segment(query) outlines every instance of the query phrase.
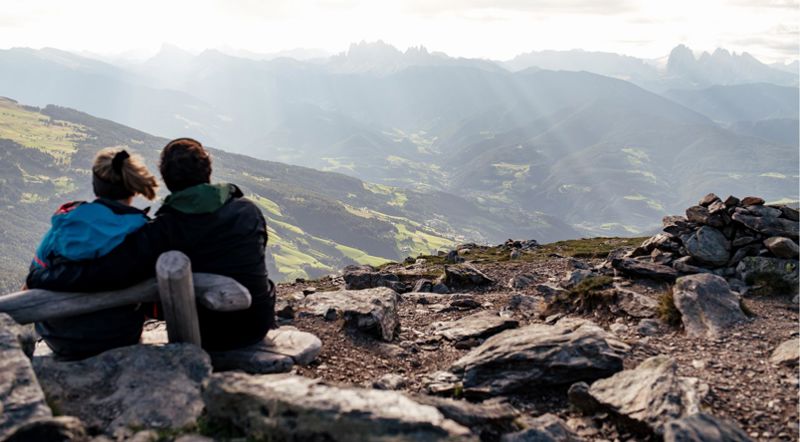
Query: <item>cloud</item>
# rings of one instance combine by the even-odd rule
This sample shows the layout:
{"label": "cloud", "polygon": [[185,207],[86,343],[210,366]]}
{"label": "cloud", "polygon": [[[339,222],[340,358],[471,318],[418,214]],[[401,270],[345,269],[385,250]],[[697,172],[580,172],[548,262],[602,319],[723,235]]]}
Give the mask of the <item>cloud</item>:
{"label": "cloud", "polygon": [[800,6],[800,0],[732,0],[728,3],[733,6],[752,8],[771,8],[792,9],[797,10]]}
{"label": "cloud", "polygon": [[403,3],[406,12],[418,14],[462,14],[470,11],[483,10],[499,10],[508,12],[527,13],[568,14],[602,14],[613,15],[635,11],[637,8],[635,2],[628,0],[443,0],[439,1],[421,0],[410,0]]}

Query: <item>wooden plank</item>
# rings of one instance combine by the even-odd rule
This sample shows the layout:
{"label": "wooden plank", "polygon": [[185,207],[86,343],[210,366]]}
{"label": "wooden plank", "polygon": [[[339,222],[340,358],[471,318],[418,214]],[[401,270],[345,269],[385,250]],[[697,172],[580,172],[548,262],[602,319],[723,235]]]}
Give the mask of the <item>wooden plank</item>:
{"label": "wooden plank", "polygon": [[159,256],[156,265],[156,278],[158,282],[158,292],[167,325],[168,338],[171,343],[190,343],[200,346],[201,341],[190,259],[184,254],[177,251],[170,251]]}
{"label": "wooden plank", "polygon": [[[47,290],[33,289],[0,296],[0,311],[8,314],[17,322],[22,324],[79,315],[127,305],[158,301],[158,285],[154,278],[131,287],[115,291],[84,293],[56,292]],[[219,275],[194,272],[193,277],[197,301],[208,309],[219,311],[233,311],[247,309],[251,303],[251,296],[247,289],[231,278]]]}

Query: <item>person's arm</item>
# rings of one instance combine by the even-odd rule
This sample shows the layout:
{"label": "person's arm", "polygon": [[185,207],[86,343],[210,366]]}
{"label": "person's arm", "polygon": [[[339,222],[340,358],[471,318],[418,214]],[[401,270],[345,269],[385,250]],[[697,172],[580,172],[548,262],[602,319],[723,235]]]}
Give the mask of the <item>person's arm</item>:
{"label": "person's arm", "polygon": [[127,236],[125,240],[110,253],[97,259],[85,261],[71,261],[63,259],[56,259],[46,267],[31,266],[26,282],[27,287],[66,292],[91,292],[123,289],[155,275],[155,264],[159,255],[169,249],[169,236],[166,230],[167,219],[159,217],[135,232]]}

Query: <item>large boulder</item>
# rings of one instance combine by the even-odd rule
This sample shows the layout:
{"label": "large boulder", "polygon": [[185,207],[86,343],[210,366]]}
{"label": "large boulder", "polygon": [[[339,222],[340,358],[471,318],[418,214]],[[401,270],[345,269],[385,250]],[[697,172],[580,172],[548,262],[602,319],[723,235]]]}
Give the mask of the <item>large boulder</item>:
{"label": "large boulder", "polygon": [[472,265],[466,264],[453,265],[445,266],[445,273],[444,284],[451,288],[460,289],[468,289],[493,284],[494,281]]}
{"label": "large boulder", "polygon": [[32,420],[16,428],[8,436],[3,438],[3,442],[30,442],[34,441],[49,442],[83,442],[89,440],[85,426],[79,419],[71,416],[58,416],[56,417],[44,418]]}
{"label": "large boulder", "polygon": [[60,412],[79,417],[91,430],[124,436],[133,428],[181,429],[194,426],[204,407],[200,389],[212,371],[208,355],[201,348],[188,344],[170,344],[162,346],[138,345],[114,349],[82,361],[60,362],[49,356],[34,358],[34,368],[48,399]]}
{"label": "large boulder", "polygon": [[435,407],[420,404],[399,392],[329,386],[317,380],[291,375],[263,375],[253,376],[235,372],[214,374],[204,393],[208,418],[213,422],[238,429],[252,438],[262,440],[389,441],[435,441],[470,435],[468,429],[446,418]]}
{"label": "large boulder", "polygon": [[22,325],[17,323],[8,314],[0,314],[0,329],[4,330],[9,333],[15,336],[23,352],[30,358],[33,356],[38,338],[38,336],[32,324]]}
{"label": "large boulder", "polygon": [[736,268],[739,278],[746,283],[752,286],[756,286],[754,291],[759,293],[790,294],[794,294],[798,292],[798,261],[785,259],[759,256],[749,256],[743,258]]}
{"label": "large boulder", "polygon": [[681,418],[699,412],[702,400],[708,392],[708,386],[696,378],[677,376],[677,362],[666,356],[657,356],[645,360],[634,369],[624,370],[608,378],[599,380],[593,383],[586,393],[589,397],[577,398],[573,390],[571,396],[573,404],[587,412],[593,413],[598,411],[611,413],[624,426],[640,434],[662,434],[664,425],[671,420]]}
{"label": "large boulder", "polygon": [[741,309],[739,298],[732,292],[726,280],[719,276],[711,274],[697,274],[679,278],[673,288],[673,300],[676,307],[680,312],[685,330],[689,335],[700,336],[717,337],[725,329],[747,318]]}
{"label": "large boulder", "polygon": [[514,424],[519,417],[519,412],[504,400],[490,400],[477,403],[434,396],[418,394],[411,397],[420,404],[433,406],[441,412],[445,417],[473,430],[473,432],[481,434],[495,434],[507,432],[515,429]]}
{"label": "large boulder", "polygon": [[494,335],[500,332],[511,328],[515,328],[519,325],[518,321],[512,319],[499,316],[496,312],[482,311],[456,320],[437,322],[433,324],[432,329],[434,334],[440,335],[449,340],[456,342],[474,338],[481,339]]}
{"label": "large boulder", "polygon": [[23,351],[19,342],[16,323],[6,314],[0,312],[0,440],[4,440],[20,427],[33,421],[52,417],[52,413],[45,400],[45,396],[37,381],[31,362]]}
{"label": "large boulder", "polygon": [[750,442],[751,440],[745,432],[730,422],[723,421],[705,413],[699,413],[671,421],[664,426],[663,442]]}
{"label": "large boulder", "polygon": [[701,263],[717,267],[726,265],[730,258],[730,243],[723,233],[713,227],[703,226],[685,240],[684,245],[689,256]]}
{"label": "large boulder", "polygon": [[750,229],[767,236],[778,236],[787,237],[794,240],[798,240],[798,222],[787,219],[769,216],[753,216],[740,212],[736,212],[732,215],[732,219]]}
{"label": "large boulder", "polygon": [[317,316],[330,320],[343,318],[348,325],[364,331],[373,332],[386,341],[392,340],[400,326],[400,321],[397,311],[398,295],[395,291],[388,288],[375,288],[362,290],[346,290],[323,292],[318,292],[307,296],[301,301],[296,304],[298,314]]}
{"label": "large boulder", "polygon": [[555,325],[533,324],[528,326],[503,332],[490,338],[457,361],[451,366],[451,371],[461,377],[465,393],[477,395],[499,395],[541,385],[563,385],[582,380],[593,380],[608,376],[622,369],[622,360],[629,348],[617,338],[592,322],[579,320],[563,320]]}

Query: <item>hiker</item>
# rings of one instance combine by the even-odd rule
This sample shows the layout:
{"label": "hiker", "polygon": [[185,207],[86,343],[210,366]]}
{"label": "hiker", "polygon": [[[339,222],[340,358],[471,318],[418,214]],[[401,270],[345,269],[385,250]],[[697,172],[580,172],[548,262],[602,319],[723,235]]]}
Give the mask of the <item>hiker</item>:
{"label": "hiker", "polygon": [[[158,184],[156,179],[149,171],[138,156],[131,156],[125,149],[105,148],[96,155],[92,169],[93,188],[96,198],[93,202],[76,201],[63,204],[52,217],[52,225],[37,248],[31,267],[31,273],[46,271],[52,266],[58,266],[60,262],[76,262],[105,256],[124,241],[127,235],[143,227],[149,220],[145,211],[131,206],[134,195],[141,195],[150,200],[155,198]],[[139,341],[145,319],[142,306],[126,306],[78,316],[35,323],[36,330],[57,356],[66,359],[78,359],[94,355],[112,348],[134,344]],[[29,281],[29,287],[34,288],[39,286],[35,278]]]}
{"label": "hiker", "polygon": [[189,138],[179,138],[168,143],[161,152],[159,168],[164,183],[170,192],[153,220],[129,236],[109,254],[91,261],[65,262],[34,270],[28,277],[28,286],[65,291],[99,291],[125,288],[155,275],[155,262],[161,253],[172,250],[182,251],[190,258],[193,271],[218,274],[233,278],[249,290],[253,300],[249,309],[233,312],[217,312],[197,305],[202,347],[210,351],[222,351],[244,347],[261,341],[274,323],[275,285],[268,279],[265,257],[267,238],[266,221],[260,209],[244,196],[236,185],[227,183],[211,184],[212,162],[210,156],[200,142]]}

